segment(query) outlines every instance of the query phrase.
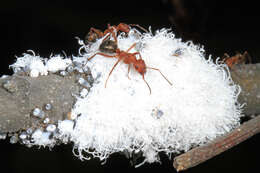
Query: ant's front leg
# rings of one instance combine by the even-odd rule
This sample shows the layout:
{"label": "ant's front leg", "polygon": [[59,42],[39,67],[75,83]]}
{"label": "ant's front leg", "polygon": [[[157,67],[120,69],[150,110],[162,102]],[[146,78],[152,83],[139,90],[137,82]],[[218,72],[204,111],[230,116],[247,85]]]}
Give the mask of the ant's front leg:
{"label": "ant's front leg", "polygon": [[114,65],[109,73],[109,74],[105,82],[105,88],[106,88],[108,80],[113,71],[118,64],[121,60],[122,59],[118,59],[116,63]]}
{"label": "ant's front leg", "polygon": [[142,59],[142,57],[140,53],[141,52],[137,52],[133,53],[134,57],[135,55],[139,55],[140,59]]}
{"label": "ant's front leg", "polygon": [[131,78],[129,76],[131,65],[129,63],[128,68],[128,74],[127,75],[129,80],[131,80]]}
{"label": "ant's front leg", "polygon": [[100,55],[105,57],[112,58],[117,57],[113,55],[110,55],[99,52],[97,53],[96,53],[87,59],[89,61],[97,55]]}
{"label": "ant's front leg", "polygon": [[110,37],[112,33],[112,36],[114,39],[117,45],[117,36],[114,31],[115,29],[116,28],[112,27],[108,29],[104,32],[104,35],[109,34],[103,39],[102,43],[103,42],[109,38],[107,37]]}

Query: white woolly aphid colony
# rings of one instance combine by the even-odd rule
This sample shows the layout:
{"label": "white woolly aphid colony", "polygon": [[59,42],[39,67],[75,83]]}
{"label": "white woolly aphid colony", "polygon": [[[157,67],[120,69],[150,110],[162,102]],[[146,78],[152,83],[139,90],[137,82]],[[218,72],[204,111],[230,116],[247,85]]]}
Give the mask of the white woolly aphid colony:
{"label": "white woolly aphid colony", "polygon": [[[34,140],[36,145],[51,146],[57,141],[74,142],[74,151],[80,159],[89,159],[90,154],[103,160],[108,158],[110,154],[124,151],[131,152],[143,152],[144,162],[159,162],[158,153],[162,151],[168,154],[189,150],[193,146],[205,144],[213,139],[230,131],[239,124],[239,120],[241,116],[241,105],[236,101],[240,90],[239,86],[233,84],[225,64],[216,64],[209,58],[205,58],[204,49],[190,43],[185,43],[175,37],[173,33],[165,29],[159,30],[155,34],[149,33],[141,34],[132,28],[127,36],[122,34],[118,36],[118,49],[126,51],[133,43],[138,45],[129,52],[139,52],[148,67],[158,68],[173,85],[169,84],[157,70],[148,69],[144,76],[151,89],[151,94],[141,75],[131,67],[128,79],[128,65],[121,62],[116,66],[109,79],[105,88],[105,82],[111,69],[118,59],[105,57],[97,55],[87,63],[95,80],[89,92],[83,90],[72,110],[72,114],[75,118],[75,124],[70,120],[61,121],[57,126],[58,131],[54,134],[56,138],[42,144],[38,131]],[[73,57],[73,61],[78,67],[85,64],[87,58],[98,52],[102,39],[90,45],[85,45],[80,40],[81,46],[79,57]],[[48,71],[64,70],[72,62],[68,59],[58,59],[55,64],[53,58],[44,62],[39,56],[31,55],[31,61],[40,60]],[[36,69],[35,65],[31,66],[29,61],[22,65],[17,62],[23,62],[19,60],[11,66],[15,68],[27,68]],[[31,75],[37,74],[46,75],[46,71],[40,69]],[[63,67],[58,66],[61,62],[65,63]],[[26,59],[30,55],[26,54],[22,59]],[[137,59],[141,58],[137,55]]]}

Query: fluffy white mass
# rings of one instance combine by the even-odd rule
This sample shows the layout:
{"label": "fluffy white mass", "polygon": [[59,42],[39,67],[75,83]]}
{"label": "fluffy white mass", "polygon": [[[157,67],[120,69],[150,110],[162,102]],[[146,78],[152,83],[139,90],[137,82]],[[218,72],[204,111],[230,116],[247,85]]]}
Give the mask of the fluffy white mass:
{"label": "fluffy white mass", "polygon": [[[238,125],[241,114],[241,105],[236,101],[240,90],[239,86],[233,84],[225,64],[216,64],[210,59],[205,58],[203,48],[196,46],[191,43],[183,43],[180,39],[176,39],[173,33],[163,28],[154,35],[150,33],[140,35],[135,30],[131,30],[127,38],[122,35],[118,36],[118,48],[125,51],[136,42],[138,46],[129,52],[140,52],[143,59],[148,67],[158,68],[174,85],[170,85],[157,70],[147,69],[145,77],[151,88],[151,94],[141,75],[131,67],[129,79],[127,75],[128,70],[128,66],[122,62],[117,65],[111,75],[105,89],[104,85],[110,71],[117,60],[116,58],[109,58],[97,55],[91,61],[87,62],[87,66],[92,70],[92,74],[96,81],[88,94],[85,98],[79,97],[71,113],[80,115],[76,121],[75,127],[71,133],[71,139],[74,143],[74,149],[78,151],[78,156],[82,159],[88,159],[86,152],[105,160],[112,153],[123,151],[142,151],[145,158],[144,162],[153,162],[158,161],[158,152],[163,151],[169,154],[188,150],[193,146],[200,145],[228,132]],[[82,61],[99,51],[98,48],[101,42],[100,40],[90,46],[83,46],[86,52],[82,57]],[[77,57],[78,62],[81,57]],[[141,58],[137,55],[137,59]]]}
{"label": "fluffy white mass", "polygon": [[[137,60],[142,57],[148,67],[159,69],[162,73],[157,70],[147,68],[144,77],[151,89],[151,95],[148,87],[140,74],[131,66],[128,79],[128,65],[121,62],[116,66],[109,79],[105,89],[105,82],[112,68],[118,59],[105,57],[98,55],[86,63],[87,58],[98,52],[102,39],[90,45],[85,45],[81,40],[80,56],[73,57],[74,68],[79,72],[83,73],[85,64],[89,67],[95,80],[90,90],[83,89],[78,97],[71,113],[73,120],[65,120],[58,123],[54,138],[50,139],[50,132],[35,131],[32,136],[35,145],[54,146],[55,139],[65,143],[70,142],[74,143],[74,153],[81,159],[89,159],[90,154],[105,161],[112,153],[126,151],[130,153],[142,151],[144,162],[150,163],[159,161],[158,153],[162,151],[168,154],[186,151],[195,146],[204,144],[230,131],[239,125],[241,114],[241,105],[236,101],[241,88],[233,83],[226,65],[219,63],[215,63],[209,58],[205,58],[204,49],[189,42],[183,42],[175,37],[173,33],[166,29],[158,30],[155,34],[149,33],[141,34],[132,28],[127,36],[122,34],[117,37],[119,50],[126,50],[136,42],[136,46],[130,52],[140,52],[141,56],[136,55]],[[72,63],[70,59],[59,56],[55,56],[47,60],[35,55],[25,54],[10,66],[16,71],[22,70],[29,73],[33,78],[39,75],[46,75],[48,71],[53,72],[64,70]],[[169,84],[162,74],[173,84]]]}

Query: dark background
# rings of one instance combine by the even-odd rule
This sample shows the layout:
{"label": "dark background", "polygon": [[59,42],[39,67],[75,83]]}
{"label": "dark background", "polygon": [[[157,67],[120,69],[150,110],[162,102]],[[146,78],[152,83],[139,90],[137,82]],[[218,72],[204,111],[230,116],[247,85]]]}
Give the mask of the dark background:
{"label": "dark background", "polygon": [[[34,50],[36,54],[47,57],[52,53],[62,53],[63,50],[67,55],[77,55],[79,46],[75,37],[84,38],[90,27],[98,28],[103,30],[106,29],[107,23],[116,24],[121,22],[128,23],[135,23],[147,28],[151,26],[153,31],[163,27],[172,28],[176,33],[178,37],[182,36],[185,40],[192,40],[197,43],[203,45],[207,51],[207,54],[212,54],[214,57],[221,56],[226,52],[234,56],[236,51],[243,52],[247,50],[253,58],[253,63],[259,62],[260,51],[259,46],[260,32],[259,21],[259,6],[255,3],[258,1],[221,1],[213,0],[209,1],[203,0],[193,0],[185,1],[185,6],[189,12],[190,20],[186,22],[183,28],[178,28],[173,24],[170,16],[174,16],[177,12],[168,0],[140,1],[135,0],[127,1],[102,1],[98,0],[84,1],[71,1],[67,2],[59,1],[6,1],[0,1],[1,47],[1,74],[13,74],[7,67],[15,61],[15,56],[20,56],[29,49]],[[109,159],[105,165],[100,165],[99,161],[95,159],[88,161],[82,162],[71,153],[72,146],[68,145],[60,146],[53,148],[51,152],[47,149],[28,148],[18,144],[12,145],[6,140],[0,142],[1,173],[5,168],[9,173],[13,172],[17,173],[24,172],[84,172],[150,172],[154,171],[167,172],[175,172],[172,166],[172,161],[162,157],[162,164],[148,164],[136,169],[130,166],[129,161],[122,156],[116,155]],[[247,172],[258,171],[259,157],[257,153],[260,142],[259,134],[234,148],[186,172]]]}

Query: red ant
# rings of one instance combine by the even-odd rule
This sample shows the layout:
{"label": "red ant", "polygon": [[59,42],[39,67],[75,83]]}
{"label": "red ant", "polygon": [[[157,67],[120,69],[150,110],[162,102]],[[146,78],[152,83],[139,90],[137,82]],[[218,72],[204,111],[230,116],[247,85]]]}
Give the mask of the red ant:
{"label": "red ant", "polygon": [[251,57],[247,51],[246,51],[242,54],[238,52],[236,53],[237,54],[231,57],[226,53],[224,54],[223,59],[224,61],[231,70],[233,66],[237,64],[242,64],[246,63],[247,59],[248,60],[250,64],[251,62]]}
{"label": "red ant", "polygon": [[98,39],[105,36],[107,33],[108,35],[102,40],[106,40],[112,33],[112,35],[116,42],[117,42],[117,36],[116,38],[117,32],[121,31],[122,32],[129,33],[130,29],[130,26],[135,26],[141,29],[146,32],[149,32],[144,28],[142,27],[137,24],[130,24],[128,25],[124,23],[121,23],[116,26],[110,26],[112,25],[108,24],[108,29],[106,29],[103,33],[101,30],[93,28],[90,28],[90,32],[87,35],[85,40],[88,42],[95,42],[97,38]]}
{"label": "red ant", "polygon": [[[115,63],[110,72],[106,80],[105,84],[105,88],[106,88],[107,82],[114,69],[118,64],[121,60],[122,61],[126,64],[128,64],[128,78],[130,79],[129,75],[131,64],[132,64],[135,70],[140,74],[141,74],[144,81],[148,87],[151,95],[151,89],[149,85],[145,79],[144,76],[145,72],[146,74],[146,69],[150,69],[159,71],[160,73],[171,86],[173,84],[163,75],[159,69],[150,67],[147,67],[144,60],[142,58],[140,52],[130,53],[128,52],[137,45],[136,44],[135,42],[127,51],[123,51],[118,48],[117,48],[115,52],[117,54],[113,55],[109,55],[101,52],[96,53],[87,60],[89,61],[97,55],[101,55],[105,57],[112,58],[118,58],[117,62]],[[136,59],[136,55],[139,55],[140,59]]]}

